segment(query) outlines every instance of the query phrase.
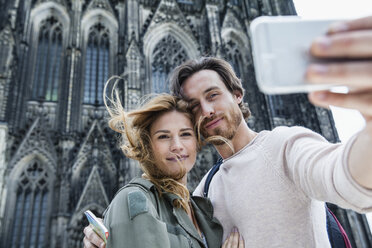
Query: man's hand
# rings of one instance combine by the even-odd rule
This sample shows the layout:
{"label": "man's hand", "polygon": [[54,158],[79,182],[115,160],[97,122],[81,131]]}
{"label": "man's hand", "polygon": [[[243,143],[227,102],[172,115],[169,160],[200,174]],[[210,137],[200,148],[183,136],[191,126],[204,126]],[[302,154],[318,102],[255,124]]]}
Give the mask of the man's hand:
{"label": "man's hand", "polygon": [[[97,247],[101,248],[105,248],[106,246],[105,242],[99,237],[99,235],[94,232],[93,228],[89,225],[84,228],[84,232],[85,236],[83,240],[84,244],[84,248],[97,248]],[[102,222],[102,219],[99,220]]]}
{"label": "man's hand", "polygon": [[312,45],[310,51],[313,56],[331,59],[338,58],[343,59],[343,62],[332,63],[328,64],[316,64],[310,65],[307,71],[306,77],[309,82],[315,84],[322,84],[322,83],[348,86],[349,92],[345,94],[338,93],[334,93],[327,91],[313,92],[309,94],[310,101],[316,105],[323,107],[328,107],[330,105],[358,110],[362,114],[366,121],[366,127],[359,135],[352,148],[349,158],[349,169],[354,179],[362,186],[372,189],[372,166],[370,161],[372,161],[372,16],[345,22],[336,23],[329,28],[328,34],[315,40]]}
{"label": "man's hand", "polygon": [[320,106],[327,107],[331,105],[359,110],[366,120],[370,122],[372,115],[372,16],[364,18],[335,24],[330,27],[328,34],[315,40],[311,47],[311,55],[321,58],[340,58],[345,59],[344,62],[325,64],[314,64],[309,67],[306,75],[309,82],[316,84],[328,83],[348,86],[350,90],[348,94],[338,94],[325,91],[319,92],[314,92],[309,95],[310,100],[315,104]]}

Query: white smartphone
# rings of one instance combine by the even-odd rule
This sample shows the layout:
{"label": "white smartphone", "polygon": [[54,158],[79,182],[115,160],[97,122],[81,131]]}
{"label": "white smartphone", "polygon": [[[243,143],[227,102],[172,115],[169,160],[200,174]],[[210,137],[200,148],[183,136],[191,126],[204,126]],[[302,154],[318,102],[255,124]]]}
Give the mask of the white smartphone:
{"label": "white smartphone", "polygon": [[305,75],[307,66],[311,63],[327,63],[323,60],[316,59],[309,54],[310,46],[314,39],[326,33],[330,24],[339,20],[319,20],[303,19],[297,16],[265,16],[254,19],[250,26],[252,42],[253,56],[256,78],[259,87],[261,91],[267,94],[283,94],[305,92],[328,89],[335,87],[330,85],[316,85],[306,84]]}
{"label": "white smartphone", "polygon": [[93,230],[100,236],[105,243],[107,243],[107,240],[109,236],[109,233],[107,229],[103,224],[103,223],[99,221],[97,217],[89,210],[88,210],[84,212],[89,222],[92,226]]}

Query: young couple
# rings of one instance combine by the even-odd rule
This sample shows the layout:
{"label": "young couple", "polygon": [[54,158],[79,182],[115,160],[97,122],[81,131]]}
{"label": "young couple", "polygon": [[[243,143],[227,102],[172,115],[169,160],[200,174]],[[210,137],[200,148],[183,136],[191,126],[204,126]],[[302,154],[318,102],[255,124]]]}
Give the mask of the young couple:
{"label": "young couple", "polygon": [[[110,232],[108,247],[220,247],[223,240],[225,247],[243,247],[243,239],[246,247],[331,247],[327,235],[324,201],[361,212],[372,212],[372,64],[372,17],[334,24],[326,36],[315,40],[311,48],[311,54],[323,58],[362,58],[361,63],[355,60],[327,65],[310,65],[306,76],[309,83],[330,83],[348,85],[351,90],[347,95],[328,92],[313,92],[308,96],[315,105],[327,107],[331,105],[359,109],[366,121],[366,127],[345,144],[330,144],[325,139],[309,130],[299,127],[278,127],[271,131],[253,132],[243,120],[250,115],[243,101],[244,92],[240,81],[226,62],[215,58],[204,58],[187,62],[175,69],[171,79],[172,93],[182,100],[168,96],[157,97],[138,110],[129,113],[113,112],[114,120],[110,125],[126,139],[122,147],[128,157],[139,160],[145,176],[135,180],[117,194],[107,210],[104,221]],[[194,131],[195,126],[200,128],[201,135],[214,145],[223,159],[221,167],[210,184],[209,195],[214,211],[206,199],[201,198],[206,178],[204,177],[190,199],[185,185],[187,172],[193,167],[198,143],[198,132]],[[90,227],[85,227],[84,247],[104,247]]]}

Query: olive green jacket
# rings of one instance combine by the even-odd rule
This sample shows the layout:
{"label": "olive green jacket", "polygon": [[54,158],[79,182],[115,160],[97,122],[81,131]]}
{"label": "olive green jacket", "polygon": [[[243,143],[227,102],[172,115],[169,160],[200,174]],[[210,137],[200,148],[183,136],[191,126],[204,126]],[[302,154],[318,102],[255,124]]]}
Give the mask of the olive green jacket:
{"label": "olive green jacket", "polygon": [[[109,231],[109,236],[107,244],[107,248],[140,248],[144,247],[175,248],[189,247],[198,248],[206,248],[201,238],[192,222],[184,210],[173,206],[173,200],[179,197],[169,193],[164,193],[160,197],[155,187],[150,181],[140,178],[135,178],[127,185],[120,189],[107,209],[104,214],[104,223]],[[221,246],[223,230],[218,220],[213,217],[213,208],[211,203],[208,199],[200,197],[192,197],[191,201],[198,224],[202,231],[206,239],[209,248],[216,248]]]}

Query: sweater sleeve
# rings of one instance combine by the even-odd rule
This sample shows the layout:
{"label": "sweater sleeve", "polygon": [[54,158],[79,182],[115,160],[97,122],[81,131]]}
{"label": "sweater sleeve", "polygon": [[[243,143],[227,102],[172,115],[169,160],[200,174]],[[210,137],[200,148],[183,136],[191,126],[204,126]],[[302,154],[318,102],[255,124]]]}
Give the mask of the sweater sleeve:
{"label": "sweater sleeve", "polygon": [[108,248],[115,248],[136,247],[140,248],[151,247],[170,247],[170,242],[168,237],[166,224],[156,219],[157,213],[156,209],[147,193],[140,189],[131,187],[121,190],[115,197],[108,208],[104,217],[104,223],[109,231],[109,235],[107,245]]}
{"label": "sweater sleeve", "polygon": [[271,161],[277,161],[274,166],[278,169],[278,173],[282,175],[284,180],[290,180],[294,183],[300,194],[310,198],[333,203],[345,208],[349,208],[359,212],[367,212],[372,211],[372,190],[368,190],[359,185],[352,178],[348,169],[348,157],[352,146],[356,137],[351,138],[346,144],[332,144],[327,141],[321,136],[307,129],[299,127],[294,127],[290,128],[284,127],[273,129],[273,132],[268,136],[266,149]]}

